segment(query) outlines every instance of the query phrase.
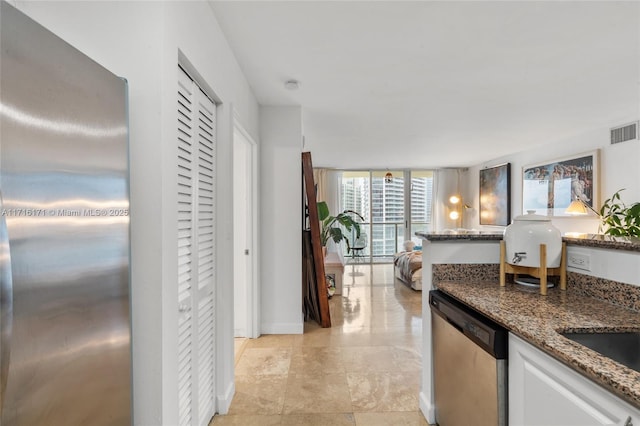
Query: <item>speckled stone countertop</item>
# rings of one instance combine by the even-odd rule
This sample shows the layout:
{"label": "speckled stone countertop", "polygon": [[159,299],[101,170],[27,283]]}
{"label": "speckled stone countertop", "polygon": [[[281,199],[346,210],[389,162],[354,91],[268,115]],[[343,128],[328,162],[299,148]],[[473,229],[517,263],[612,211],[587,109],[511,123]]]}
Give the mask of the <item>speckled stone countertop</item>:
{"label": "speckled stone countertop", "polygon": [[595,234],[581,234],[577,235],[564,235],[562,240],[571,245],[620,250],[640,252],[640,239],[633,237],[619,237],[607,235]]}
{"label": "speckled stone countertop", "polygon": [[[563,241],[570,245],[608,249],[640,252],[640,239],[633,237],[617,237],[608,235],[594,234],[576,234],[572,235],[568,234],[563,236]],[[458,234],[446,233],[430,233],[416,232],[415,235],[423,239],[434,242],[439,241],[499,241],[503,239],[503,233],[462,233]]]}
{"label": "speckled stone countertop", "polygon": [[640,373],[624,366],[592,350],[561,336],[558,331],[582,332],[597,331],[640,331],[640,313],[635,311],[572,292],[570,288],[564,292],[556,288],[550,289],[546,297],[539,295],[538,290],[533,290],[510,284],[502,288],[495,282],[438,282],[438,288],[501,324],[509,330],[612,392],[635,407],[640,408]]}
{"label": "speckled stone countertop", "polygon": [[462,233],[458,234],[442,233],[430,233],[416,232],[415,235],[423,239],[431,241],[454,241],[458,240],[481,241],[499,241],[503,239],[503,233]]}

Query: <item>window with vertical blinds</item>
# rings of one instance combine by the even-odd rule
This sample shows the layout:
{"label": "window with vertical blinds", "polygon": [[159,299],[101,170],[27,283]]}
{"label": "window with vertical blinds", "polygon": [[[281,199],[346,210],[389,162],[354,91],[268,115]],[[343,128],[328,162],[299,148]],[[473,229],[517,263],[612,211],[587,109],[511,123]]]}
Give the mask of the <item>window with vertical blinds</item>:
{"label": "window with vertical blinds", "polygon": [[178,404],[180,425],[207,425],[214,413],[215,383],[215,341],[214,336],[215,314],[215,169],[216,125],[215,104],[187,73],[179,66],[177,116],[177,146],[178,280],[178,305],[179,309],[178,324]]}

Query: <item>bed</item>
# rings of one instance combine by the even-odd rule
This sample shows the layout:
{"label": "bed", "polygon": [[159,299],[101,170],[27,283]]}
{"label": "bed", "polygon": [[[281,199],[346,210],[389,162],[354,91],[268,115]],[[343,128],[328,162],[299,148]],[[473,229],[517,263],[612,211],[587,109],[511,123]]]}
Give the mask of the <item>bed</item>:
{"label": "bed", "polygon": [[403,251],[394,255],[394,273],[397,278],[409,285],[413,290],[422,291],[422,251],[418,250],[419,251]]}

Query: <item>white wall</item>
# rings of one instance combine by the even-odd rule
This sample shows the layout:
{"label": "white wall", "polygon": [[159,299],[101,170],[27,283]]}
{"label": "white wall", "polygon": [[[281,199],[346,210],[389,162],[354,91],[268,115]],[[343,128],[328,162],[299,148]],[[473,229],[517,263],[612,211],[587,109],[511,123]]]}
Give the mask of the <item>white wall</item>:
{"label": "white wall", "polygon": [[573,254],[589,257],[589,270],[579,269],[568,266],[566,270],[583,274],[633,285],[640,286],[640,253],[632,251],[614,250],[569,245],[567,248],[567,255],[569,260]]}
{"label": "white wall", "polygon": [[[466,215],[465,227],[481,229],[487,231],[501,232],[504,227],[479,226],[479,169],[489,167],[507,162],[511,162],[511,204],[512,218],[522,214],[522,170],[524,166],[572,156],[600,148],[600,199],[596,206],[598,211],[603,201],[619,189],[626,188],[621,194],[624,201],[630,203],[640,200],[640,141],[636,140],[613,145],[609,145],[609,128],[602,128],[582,133],[570,138],[556,141],[535,149],[500,158],[477,165],[469,169],[465,178],[465,199],[470,201],[473,210]],[[583,217],[578,218],[560,217],[553,219],[553,224],[563,232],[577,232],[596,233],[598,228],[598,221],[594,215],[591,219]],[[633,116],[612,124],[612,126],[633,121]]]}
{"label": "white wall", "polygon": [[257,140],[258,130],[258,105],[207,2],[116,2],[14,1],[14,5],[114,73],[127,78],[129,85],[131,189],[132,305],[134,425],[177,424],[177,376],[175,370],[177,354],[177,290],[175,188],[175,117],[178,50],[182,51],[222,103],[218,116],[218,183],[217,238],[218,290],[217,343],[224,353],[217,358],[217,386],[219,410],[226,411],[233,391],[233,351],[232,336],[233,264],[230,247],[233,243],[232,193],[230,178],[232,174],[232,102],[245,129]]}
{"label": "white wall", "polygon": [[302,209],[301,188],[302,116],[300,107],[260,107],[260,124],[261,155],[260,172],[261,216],[259,225],[261,234],[260,280],[261,284],[261,334],[303,333],[302,299]]}
{"label": "white wall", "polygon": [[[522,214],[522,170],[524,166],[572,156],[597,149],[600,149],[600,197],[596,205],[596,211],[601,207],[603,201],[621,188],[627,188],[621,194],[625,203],[632,203],[640,200],[640,141],[636,140],[613,145],[609,145],[609,128],[604,128],[582,133],[570,138],[553,142],[542,147],[500,158],[472,167],[465,174],[465,199],[470,200],[473,210],[467,213],[465,226],[469,228],[478,228],[484,231],[502,232],[503,227],[480,226],[478,217],[479,199],[479,169],[507,162],[511,162],[511,202],[512,218]],[[568,246],[568,254],[575,252],[589,254],[591,258],[591,270],[587,271],[567,268],[580,273],[640,286],[640,267],[637,261],[638,257],[637,253]],[[589,217],[560,217],[552,219],[552,223],[563,233],[570,232],[597,233],[600,221],[594,216]],[[634,117],[628,117],[611,126],[633,121]]]}
{"label": "white wall", "polygon": [[464,180],[466,177],[462,169],[442,169],[435,172],[433,199],[433,229],[435,233],[447,229],[454,229],[463,227],[463,223],[458,220],[453,220],[448,217],[451,210],[451,205],[448,199],[453,195],[460,195],[464,186]]}

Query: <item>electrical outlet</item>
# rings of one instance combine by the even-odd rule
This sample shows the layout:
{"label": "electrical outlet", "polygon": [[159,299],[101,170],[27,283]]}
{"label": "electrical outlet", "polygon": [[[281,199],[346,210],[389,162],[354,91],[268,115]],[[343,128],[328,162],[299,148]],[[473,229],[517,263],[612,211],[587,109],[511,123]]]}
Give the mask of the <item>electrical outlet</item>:
{"label": "electrical outlet", "polygon": [[590,254],[582,253],[572,253],[568,255],[567,262],[567,266],[587,271],[590,271]]}

